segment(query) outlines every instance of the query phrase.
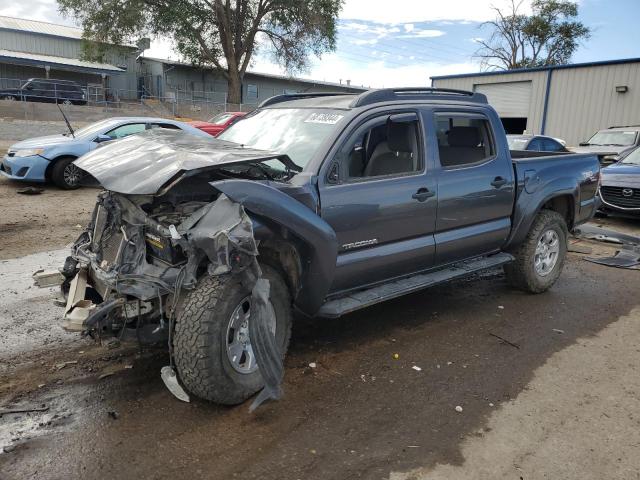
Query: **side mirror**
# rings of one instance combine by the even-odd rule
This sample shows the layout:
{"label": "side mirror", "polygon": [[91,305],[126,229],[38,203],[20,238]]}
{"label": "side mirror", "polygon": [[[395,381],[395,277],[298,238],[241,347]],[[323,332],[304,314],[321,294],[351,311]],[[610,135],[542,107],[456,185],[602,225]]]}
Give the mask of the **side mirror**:
{"label": "side mirror", "polygon": [[30,85],[30,84],[26,86],[25,89],[28,90],[33,90],[33,85]]}
{"label": "side mirror", "polygon": [[107,142],[113,140],[109,135],[101,134],[94,139],[95,144],[96,143],[100,143]]}

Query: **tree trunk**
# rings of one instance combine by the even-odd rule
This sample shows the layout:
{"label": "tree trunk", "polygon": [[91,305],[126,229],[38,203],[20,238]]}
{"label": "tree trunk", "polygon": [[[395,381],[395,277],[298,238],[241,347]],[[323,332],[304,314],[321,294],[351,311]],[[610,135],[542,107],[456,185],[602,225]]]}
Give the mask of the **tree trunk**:
{"label": "tree trunk", "polygon": [[242,86],[240,75],[237,73],[229,72],[229,76],[227,82],[228,86],[227,99],[227,103],[240,105],[242,100],[241,90]]}

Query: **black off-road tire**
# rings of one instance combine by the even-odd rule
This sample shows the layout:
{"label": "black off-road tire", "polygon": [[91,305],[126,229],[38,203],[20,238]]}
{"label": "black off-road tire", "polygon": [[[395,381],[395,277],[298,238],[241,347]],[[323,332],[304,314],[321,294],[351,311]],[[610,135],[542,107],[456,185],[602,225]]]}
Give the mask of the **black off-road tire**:
{"label": "black off-road tire", "polygon": [[[239,373],[232,366],[227,353],[227,328],[233,312],[243,299],[251,293],[249,288],[234,274],[202,278],[195,289],[189,293],[178,310],[173,340],[174,358],[179,378],[188,391],[197,397],[220,404],[233,405],[241,403],[264,386],[259,370],[249,373]],[[280,274],[274,269],[267,266],[261,266],[264,278],[270,281],[270,298],[276,314],[276,337],[284,357],[288,346],[291,334],[292,318],[291,299],[289,291]]]}
{"label": "black off-road tire", "polygon": [[76,189],[80,186],[79,183],[69,183],[65,178],[65,171],[72,163],[77,158],[73,157],[64,157],[56,160],[51,170],[51,179],[55,185],[62,189],[69,190]]}
{"label": "black off-road tire", "polygon": [[[515,257],[515,261],[504,266],[507,281],[515,288],[531,293],[541,293],[547,291],[556,281],[561,274],[566,256],[567,248],[568,229],[564,217],[555,211],[547,210],[542,210],[537,216],[526,238],[518,248],[511,252]],[[557,259],[553,268],[546,276],[542,276],[537,273],[534,265],[537,245],[541,238],[549,229],[553,229],[559,237],[559,250]]]}

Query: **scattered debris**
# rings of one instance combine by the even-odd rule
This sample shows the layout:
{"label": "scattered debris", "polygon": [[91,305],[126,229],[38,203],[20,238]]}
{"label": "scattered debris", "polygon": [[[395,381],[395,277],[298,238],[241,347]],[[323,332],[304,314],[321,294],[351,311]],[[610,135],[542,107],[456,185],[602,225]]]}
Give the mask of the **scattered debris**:
{"label": "scattered debris", "polygon": [[580,242],[570,242],[567,249],[569,252],[585,254],[591,254],[593,250],[591,247],[585,246],[578,243]]}
{"label": "scattered debris", "polygon": [[58,370],[60,370],[64,368],[69,365],[73,365],[78,364],[78,361],[76,360],[71,360],[73,361],[68,361],[60,363],[55,365],[55,369]]}
{"label": "scattered debris", "polygon": [[464,409],[460,406],[456,406],[455,409],[456,412],[461,413],[463,410]]}
{"label": "scattered debris", "polygon": [[190,402],[190,398],[189,396],[179,383],[174,368],[171,366],[164,366],[161,370],[161,377],[165,385],[170,392],[178,399],[184,402]]}
{"label": "scattered debris", "polygon": [[107,373],[101,374],[98,378],[98,380],[101,380],[105,378],[109,377],[113,375],[113,372],[109,372]]}
{"label": "scattered debris", "polygon": [[44,190],[45,189],[31,186],[30,187],[22,188],[15,191],[19,194],[28,195],[38,195],[44,192]]}
{"label": "scattered debris", "polygon": [[102,340],[102,346],[106,346],[110,350],[118,348],[120,345],[120,341],[116,338],[111,337],[113,338],[109,338]]}
{"label": "scattered debris", "polygon": [[117,411],[108,411],[107,413],[109,417],[115,420],[118,419],[119,415]]}
{"label": "scattered debris", "polygon": [[418,445],[408,445],[407,448],[420,448],[420,446]]}
{"label": "scattered debris", "polygon": [[496,308],[501,309],[503,310],[505,307],[501,305],[500,305]]}
{"label": "scattered debris", "polygon": [[414,370],[419,372],[423,369],[420,367],[415,365],[411,367],[413,368],[411,369],[415,369]]}
{"label": "scattered debris", "polygon": [[398,353],[394,353],[393,356],[394,359],[397,360],[399,359],[399,355]]}
{"label": "scattered debris", "polygon": [[498,339],[504,344],[511,346],[517,349],[521,349],[519,345],[508,340],[504,338],[493,333],[489,332],[489,336],[490,335]]}
{"label": "scattered debris", "polygon": [[555,328],[551,330],[559,334],[564,334],[565,332],[565,331],[561,329],[557,329]]}
{"label": "scattered debris", "polygon": [[605,257],[585,257],[585,260],[594,263],[618,268],[637,269],[636,267],[640,264],[640,247],[623,249],[616,252],[615,256]]}
{"label": "scattered debris", "polygon": [[585,224],[587,225],[582,225],[574,232],[576,237],[600,241],[610,243],[632,245],[640,246],[640,237],[630,235],[596,226]]}
{"label": "scattered debris", "polygon": [[308,364],[309,367],[313,369],[315,369],[317,366],[318,365],[314,362],[312,362]]}
{"label": "scattered debris", "polygon": [[33,273],[32,277],[34,281],[34,285],[40,288],[44,288],[57,286],[62,284],[64,280],[62,273],[56,270],[45,271],[44,269],[40,269]]}
{"label": "scattered debris", "polygon": [[8,445],[3,447],[3,452],[5,453],[9,453],[16,449],[15,445]]}
{"label": "scattered debris", "polygon": [[491,407],[494,407],[494,404],[493,403],[489,403],[490,408]]}
{"label": "scattered debris", "polygon": [[48,406],[43,405],[39,407],[29,407],[12,409],[0,410],[0,417],[7,414],[32,413],[30,412],[45,412],[49,410]]}

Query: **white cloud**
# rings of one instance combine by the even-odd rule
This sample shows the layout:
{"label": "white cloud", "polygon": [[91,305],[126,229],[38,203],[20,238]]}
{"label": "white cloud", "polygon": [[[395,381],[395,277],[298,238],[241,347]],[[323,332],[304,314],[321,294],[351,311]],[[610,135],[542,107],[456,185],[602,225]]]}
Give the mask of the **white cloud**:
{"label": "white cloud", "polygon": [[0,15],[41,21],[72,26],[76,26],[72,19],[69,19],[62,16],[58,11],[58,6],[55,0],[25,0],[18,2],[12,2],[11,5],[6,4],[6,6],[0,6]]}
{"label": "white cloud", "polygon": [[404,24],[403,26],[405,30],[405,32],[410,32],[414,30],[414,25],[410,23],[408,24]]}
{"label": "white cloud", "polygon": [[[445,1],[429,0],[394,0],[392,6],[385,0],[346,0],[341,15],[341,19],[356,19],[362,21],[368,21],[386,24],[400,24],[427,21],[450,20],[479,22],[489,20],[495,16],[491,6],[502,7],[510,4],[510,0],[494,0],[490,1],[468,0],[449,0]],[[523,12],[529,11],[531,0],[525,0],[523,7]]]}
{"label": "white cloud", "polygon": [[375,35],[381,38],[401,31],[399,27],[393,26],[388,26],[377,24],[366,24],[354,22],[347,22],[340,25],[341,30],[353,31],[362,34],[368,34]]}
{"label": "white cloud", "polygon": [[361,39],[356,39],[351,41],[352,44],[360,46],[365,45],[373,45],[377,43],[379,39],[376,38],[372,39],[367,39],[369,40]]}
{"label": "white cloud", "polygon": [[[433,62],[421,62],[405,66],[385,63],[384,59],[367,62],[354,62],[335,53],[322,56],[322,61],[315,61],[309,73],[300,77],[338,83],[341,79],[344,84],[348,78],[353,85],[375,88],[413,86],[430,86],[430,76],[471,72],[479,69],[479,65],[469,62],[444,65]],[[257,60],[252,67],[252,71],[284,75],[284,71],[263,60]]]}
{"label": "white cloud", "polygon": [[398,38],[428,38],[439,37],[445,35],[445,31],[430,29],[418,29],[412,31],[409,34],[399,35]]}

